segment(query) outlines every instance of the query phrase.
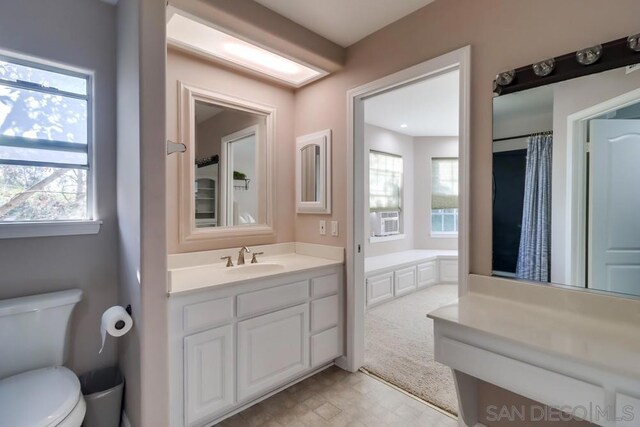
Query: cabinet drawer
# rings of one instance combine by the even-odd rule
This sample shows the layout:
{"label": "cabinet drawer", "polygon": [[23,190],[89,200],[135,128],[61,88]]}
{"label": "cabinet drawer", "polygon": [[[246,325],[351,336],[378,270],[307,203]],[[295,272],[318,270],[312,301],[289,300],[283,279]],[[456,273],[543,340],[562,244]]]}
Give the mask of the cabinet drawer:
{"label": "cabinet drawer", "polygon": [[312,297],[319,297],[333,294],[338,293],[339,289],[339,279],[338,274],[333,274],[325,276],[316,278],[311,280]]}
{"label": "cabinet drawer", "polygon": [[395,296],[403,295],[411,292],[416,289],[416,267],[410,267],[408,268],[400,269],[395,271]]}
{"label": "cabinet drawer", "polygon": [[185,332],[189,332],[207,327],[216,326],[222,323],[231,322],[234,317],[234,308],[233,297],[217,299],[186,305],[183,309],[183,328]]}
{"label": "cabinet drawer", "polygon": [[339,328],[335,327],[326,331],[322,332],[311,337],[311,361],[312,367],[316,367],[324,363],[326,363],[342,355],[342,347],[340,337]]}
{"label": "cabinet drawer", "polygon": [[309,287],[308,280],[275,287],[245,294],[237,296],[237,306],[238,316],[242,317],[254,314],[257,314],[302,302],[308,299],[309,295]]}
{"label": "cabinet drawer", "polygon": [[339,299],[338,295],[328,296],[311,302],[311,328],[312,332],[323,330],[338,324],[339,320]]}
{"label": "cabinet drawer", "polygon": [[440,282],[447,283],[458,283],[458,260],[440,260],[439,262]]}
{"label": "cabinet drawer", "polygon": [[184,422],[186,426],[198,426],[212,419],[235,403],[235,388],[234,329],[232,324],[192,335],[184,339]]}
{"label": "cabinet drawer", "polygon": [[366,285],[367,306],[373,305],[384,301],[393,298],[393,273],[390,272],[380,275],[368,277]]}
{"label": "cabinet drawer", "polygon": [[424,263],[417,265],[417,284],[418,288],[424,287],[435,284],[437,281],[437,265],[436,261],[432,261]]}
{"label": "cabinet drawer", "polygon": [[309,368],[309,304],[302,304],[296,306],[247,320],[238,323],[238,400],[246,400],[269,391]]}

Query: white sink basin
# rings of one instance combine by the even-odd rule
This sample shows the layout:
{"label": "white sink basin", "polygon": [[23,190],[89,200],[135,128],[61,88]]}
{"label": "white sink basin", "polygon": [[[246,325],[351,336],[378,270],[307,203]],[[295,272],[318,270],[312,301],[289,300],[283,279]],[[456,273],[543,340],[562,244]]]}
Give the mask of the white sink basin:
{"label": "white sink basin", "polygon": [[257,263],[253,264],[248,264],[234,267],[224,268],[224,274],[241,275],[268,274],[282,271],[286,268],[283,264],[273,263]]}

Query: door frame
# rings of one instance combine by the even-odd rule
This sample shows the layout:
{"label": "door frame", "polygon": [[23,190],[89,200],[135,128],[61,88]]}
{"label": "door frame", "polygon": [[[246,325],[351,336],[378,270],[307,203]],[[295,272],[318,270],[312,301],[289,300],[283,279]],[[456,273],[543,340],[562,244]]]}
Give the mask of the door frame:
{"label": "door frame", "polygon": [[364,99],[368,97],[449,71],[459,70],[459,190],[459,227],[458,240],[459,296],[468,293],[469,257],[469,188],[470,102],[471,46],[466,46],[461,48],[394,73],[347,91],[347,182],[351,184],[347,186],[347,208],[349,232],[347,238],[347,306],[346,355],[337,362],[340,367],[353,372],[357,371],[364,363],[364,319],[365,297],[364,259],[365,233],[360,221],[365,206],[364,193],[365,183],[364,164]]}
{"label": "door frame", "polygon": [[567,116],[567,162],[566,166],[567,174],[566,192],[565,237],[565,260],[569,260],[565,265],[565,283],[586,288],[587,282],[586,270],[587,246],[587,231],[586,214],[588,210],[586,192],[586,161],[589,121],[600,116],[636,103],[640,101],[640,89],[636,89]]}

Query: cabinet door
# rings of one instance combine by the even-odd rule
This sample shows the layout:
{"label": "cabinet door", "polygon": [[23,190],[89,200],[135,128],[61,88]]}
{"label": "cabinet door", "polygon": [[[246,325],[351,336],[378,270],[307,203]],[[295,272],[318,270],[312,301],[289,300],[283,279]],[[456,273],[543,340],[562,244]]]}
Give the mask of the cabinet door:
{"label": "cabinet door", "polygon": [[184,355],[185,425],[190,426],[201,425],[204,421],[213,420],[217,414],[235,403],[234,374],[235,370],[233,328],[232,324],[198,333],[184,338]]}
{"label": "cabinet door", "polygon": [[417,265],[417,284],[418,288],[420,288],[432,285],[436,283],[437,279],[436,261],[432,261],[424,263]]}
{"label": "cabinet door", "polygon": [[395,275],[395,296],[403,295],[411,292],[416,289],[416,267],[409,267],[402,269],[396,270]]}
{"label": "cabinet door", "polygon": [[309,368],[309,304],[304,304],[254,318],[238,323],[238,396],[241,401],[266,392],[284,383],[293,377]]}
{"label": "cabinet door", "polygon": [[458,260],[439,260],[440,280],[441,283],[458,283]]}
{"label": "cabinet door", "polygon": [[393,272],[383,274],[367,278],[366,288],[367,300],[367,306],[373,305],[384,301],[393,298]]}

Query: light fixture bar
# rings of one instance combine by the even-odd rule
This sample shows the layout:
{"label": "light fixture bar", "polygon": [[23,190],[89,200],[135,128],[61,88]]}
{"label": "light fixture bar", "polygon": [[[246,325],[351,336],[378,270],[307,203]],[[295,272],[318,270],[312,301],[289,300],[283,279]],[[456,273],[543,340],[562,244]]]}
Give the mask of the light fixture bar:
{"label": "light fixture bar", "polygon": [[167,39],[169,43],[178,47],[204,55],[208,57],[262,74],[297,87],[301,86],[329,73],[315,69],[285,57],[226,33],[198,20],[192,18],[176,10],[170,18],[167,24]]}

